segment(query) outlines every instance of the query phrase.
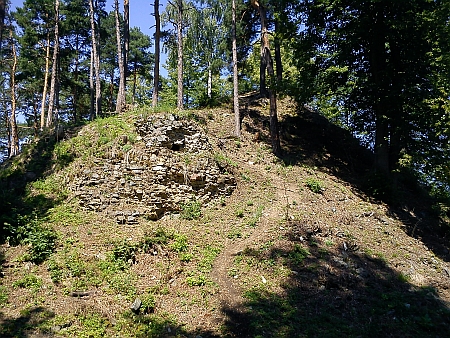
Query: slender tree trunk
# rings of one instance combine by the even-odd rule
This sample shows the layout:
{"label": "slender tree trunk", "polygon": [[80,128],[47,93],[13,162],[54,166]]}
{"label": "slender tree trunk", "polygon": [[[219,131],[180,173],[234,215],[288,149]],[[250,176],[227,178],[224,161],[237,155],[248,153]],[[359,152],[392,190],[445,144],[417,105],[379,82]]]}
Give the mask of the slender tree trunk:
{"label": "slender tree trunk", "polygon": [[90,120],[94,119],[96,115],[95,110],[95,97],[94,78],[94,68],[95,68],[94,64],[94,60],[93,49],[91,49],[90,58],[90,75],[89,79],[90,89]]}
{"label": "slender tree trunk", "polygon": [[184,107],[183,102],[183,34],[182,36],[183,30],[183,4],[182,0],[177,0],[177,12],[178,16],[177,21],[177,31],[178,53],[178,60],[177,64],[178,72],[177,80],[178,84],[177,97],[177,108],[182,111]]}
{"label": "slender tree trunk", "polygon": [[276,75],[277,83],[279,86],[282,82],[283,76],[283,68],[281,56],[281,50],[279,34],[278,28],[279,24],[278,19],[275,19],[275,33],[274,44],[276,71]]}
{"label": "slender tree trunk", "polygon": [[113,107],[114,89],[114,71],[112,71],[110,75],[109,92],[109,103],[108,101],[109,111],[111,111],[112,112],[114,107]]}
{"label": "slender tree trunk", "polygon": [[[94,8],[93,0],[89,0],[90,13],[91,33],[92,51],[93,63],[92,65],[95,73],[95,117],[101,115],[101,103],[102,99],[101,94],[100,71],[99,52],[98,48],[97,35],[95,27]],[[94,117],[92,114],[91,119]]]}
{"label": "slender tree trunk", "polygon": [[6,13],[6,0],[0,0],[0,53],[3,40],[3,32],[5,19]]}
{"label": "slender tree trunk", "polygon": [[10,30],[10,37],[12,53],[12,58],[13,56],[10,78],[11,100],[11,111],[9,120],[10,124],[10,138],[11,138],[9,154],[10,157],[15,156],[19,154],[19,141],[18,130],[16,120],[16,85],[15,76],[17,65],[17,55],[16,48],[14,40],[13,42],[12,30]]}
{"label": "slender tree trunk", "polygon": [[133,75],[133,80],[132,97],[132,102],[134,106],[136,94],[137,80],[137,60],[136,56],[134,60]]}
{"label": "slender tree trunk", "polygon": [[389,117],[387,116],[388,102],[386,102],[385,87],[382,74],[385,72],[386,66],[385,43],[384,15],[381,5],[375,7],[374,12],[374,24],[372,28],[372,35],[369,47],[369,59],[371,71],[377,94],[374,105],[375,113],[375,146],[374,150],[375,154],[375,170],[384,174],[389,175],[390,164],[389,163]]}
{"label": "slender tree trunk", "polygon": [[208,62],[208,71],[207,88],[207,95],[210,101],[212,98],[212,75],[211,62]]}
{"label": "slender tree trunk", "polygon": [[129,0],[124,0],[124,29],[123,46],[124,44],[123,51],[123,59],[124,81],[124,96],[125,94],[127,77],[128,75],[128,66],[129,44],[130,39],[129,14]]}
{"label": "slender tree trunk", "polygon": [[44,84],[42,97],[41,108],[40,128],[42,131],[45,125],[45,110],[47,95],[48,80],[50,64],[50,37],[49,32],[47,32],[47,36],[46,55],[46,59],[44,77]]}
{"label": "slender tree trunk", "polygon": [[264,48],[262,50],[262,56],[261,60],[264,64],[267,70],[271,84],[269,89],[264,88],[264,92],[268,95],[270,102],[270,131],[272,146],[272,152],[277,156],[281,156],[281,147],[280,143],[278,122],[276,88],[274,87],[275,81],[275,76],[272,55],[271,57],[270,46],[268,36],[266,10],[262,4],[255,0],[252,0],[252,5],[258,10],[261,21],[261,44]]}
{"label": "slender tree trunk", "polygon": [[119,87],[116,103],[116,113],[118,114],[122,112],[124,108],[125,102],[125,78],[122,47],[120,30],[119,9],[118,0],[115,0],[115,15],[116,29],[117,49],[118,53],[119,73],[120,74]]}
{"label": "slender tree trunk", "polygon": [[55,102],[55,92],[57,85],[56,83],[57,79],[58,64],[59,50],[59,0],[55,0],[55,35],[54,44],[53,57],[52,62],[53,62],[50,88],[49,103],[47,118],[46,125],[47,128],[53,126],[53,110]]}
{"label": "slender tree trunk", "polygon": [[152,107],[156,107],[158,103],[159,89],[159,78],[160,56],[160,37],[161,33],[159,7],[159,0],[155,0],[154,3],[155,29],[155,54],[154,77],[153,95],[152,100]]}
{"label": "slender tree trunk", "polygon": [[239,103],[238,80],[238,75],[237,52],[236,29],[236,1],[232,0],[232,51],[233,73],[233,104],[235,120],[235,132],[236,136],[240,138],[241,134],[241,123],[239,107]]}
{"label": "slender tree trunk", "polygon": [[78,87],[79,67],[79,35],[77,32],[76,37],[76,52],[75,50],[76,55],[75,60],[74,81],[75,82],[73,90],[73,115],[74,123],[77,123],[78,119]]}
{"label": "slender tree trunk", "polygon": [[252,5],[258,12],[260,17],[261,31],[261,40],[260,63],[260,95],[263,97],[268,97],[269,94],[267,89],[266,82],[267,59],[265,56],[265,51],[269,46],[269,41],[267,24],[266,11],[265,7],[256,0],[251,0]]}

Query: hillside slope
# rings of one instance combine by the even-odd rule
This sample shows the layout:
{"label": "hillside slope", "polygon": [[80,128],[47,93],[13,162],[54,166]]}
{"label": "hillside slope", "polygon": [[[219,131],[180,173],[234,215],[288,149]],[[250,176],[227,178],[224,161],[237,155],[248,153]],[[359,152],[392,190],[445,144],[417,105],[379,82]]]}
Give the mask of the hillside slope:
{"label": "hillside slope", "polygon": [[[211,149],[207,156],[196,150],[196,157],[177,147],[178,164],[171,164],[177,181],[162,187],[156,176],[146,176],[146,168],[168,167],[173,155],[157,158],[167,150],[154,151],[146,158],[147,140],[134,128],[139,116],[151,116],[144,110],[96,121],[76,131],[41,155],[48,159],[36,165],[31,151],[3,170],[2,178],[15,170],[22,172],[3,180],[3,196],[29,182],[15,211],[23,227],[17,231],[29,239],[18,245],[11,240],[2,244],[2,274],[0,290],[0,335],[6,337],[378,337],[445,337],[450,335],[450,257],[447,238],[426,206],[426,200],[411,189],[398,188],[395,207],[371,199],[361,190],[361,183],[370,168],[370,155],[347,133],[313,112],[297,110],[296,105],[286,99],[279,106],[284,154],[282,160],[271,155],[268,137],[268,107],[264,101],[250,96],[242,98],[244,110],[242,140],[233,138],[233,117],[228,108],[210,109],[179,114],[180,121],[187,121],[202,134],[207,135]],[[151,215],[145,209],[128,206],[145,205],[135,187],[142,181],[153,182],[145,189],[153,206],[172,196],[168,188],[186,191],[190,194],[173,200],[168,208]],[[209,195],[192,193],[207,190],[198,172],[206,177],[212,170],[199,164],[204,157],[223,177],[212,183],[218,186],[226,181],[233,187]],[[139,163],[139,175],[113,173]]]}

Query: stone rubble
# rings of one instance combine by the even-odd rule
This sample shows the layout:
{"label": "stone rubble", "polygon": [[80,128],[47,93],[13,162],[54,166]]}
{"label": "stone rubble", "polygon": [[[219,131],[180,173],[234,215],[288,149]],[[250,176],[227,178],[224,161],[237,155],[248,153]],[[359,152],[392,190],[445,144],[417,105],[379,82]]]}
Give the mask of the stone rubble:
{"label": "stone rubble", "polygon": [[181,119],[172,114],[141,116],[135,121],[135,127],[138,134],[138,142],[125,148],[122,143],[130,141],[128,136],[119,137],[122,148],[114,149],[102,158],[95,158],[92,167],[79,170],[71,179],[69,187],[75,193],[84,209],[103,212],[112,217],[120,224],[137,224],[140,217],[156,220],[167,214],[179,212],[183,203],[198,199],[204,205],[216,198],[231,194],[236,186],[236,182],[233,176],[215,160],[213,150],[206,135],[192,122]]}

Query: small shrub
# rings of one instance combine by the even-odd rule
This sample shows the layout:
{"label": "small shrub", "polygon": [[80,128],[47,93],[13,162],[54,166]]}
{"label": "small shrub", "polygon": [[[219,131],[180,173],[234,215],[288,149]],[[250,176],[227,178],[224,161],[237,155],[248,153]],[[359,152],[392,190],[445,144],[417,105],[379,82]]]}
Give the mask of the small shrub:
{"label": "small shrub", "polygon": [[192,287],[195,286],[201,286],[206,285],[207,280],[205,276],[203,275],[197,275],[199,276],[195,276],[187,277],[186,280],[187,284]]}
{"label": "small shrub", "polygon": [[181,218],[187,220],[191,220],[198,219],[201,215],[201,205],[200,201],[193,200],[182,205],[181,208],[181,215],[180,213]]}
{"label": "small shrub", "polygon": [[27,239],[24,242],[31,245],[27,255],[26,254],[26,259],[37,264],[41,263],[47,259],[54,251],[56,247],[56,242],[57,236],[53,229],[41,227],[37,227],[29,234]]}
{"label": "small shrub", "polygon": [[148,314],[153,312],[156,306],[156,303],[154,295],[149,293],[146,293],[140,297],[142,304],[140,310],[144,313]]}
{"label": "small shrub", "polygon": [[306,182],[306,186],[313,192],[319,194],[323,193],[323,192],[325,189],[322,181],[319,180],[314,178],[308,178]]}
{"label": "small shrub", "polygon": [[32,291],[37,291],[42,285],[42,280],[38,277],[33,274],[28,274],[23,277],[23,278],[18,280],[13,283],[13,287],[18,288],[28,288],[34,290]]}
{"label": "small shrub", "polygon": [[0,286],[0,305],[2,306],[6,304],[7,304],[8,300],[8,291],[6,287],[2,286]]}
{"label": "small shrub", "polygon": [[135,258],[137,247],[129,242],[125,240],[122,241],[116,244],[113,250],[113,256],[116,261],[127,262],[136,260],[135,259]]}
{"label": "small shrub", "polygon": [[144,240],[141,242],[140,247],[143,251],[147,253],[153,248],[155,244],[164,245],[168,243],[169,239],[173,239],[173,236],[167,233],[166,232],[163,228],[159,228],[155,230],[153,234],[148,234],[147,232],[144,236]]}
{"label": "small shrub", "polygon": [[182,262],[190,262],[192,260],[193,256],[192,254],[188,253],[180,253],[179,257]]}
{"label": "small shrub", "polygon": [[184,235],[175,234],[175,240],[170,246],[171,249],[176,252],[179,253],[186,251],[187,251],[188,246],[187,237]]}
{"label": "small shrub", "polygon": [[242,209],[238,209],[236,212],[236,216],[240,218],[244,217],[244,210]]}

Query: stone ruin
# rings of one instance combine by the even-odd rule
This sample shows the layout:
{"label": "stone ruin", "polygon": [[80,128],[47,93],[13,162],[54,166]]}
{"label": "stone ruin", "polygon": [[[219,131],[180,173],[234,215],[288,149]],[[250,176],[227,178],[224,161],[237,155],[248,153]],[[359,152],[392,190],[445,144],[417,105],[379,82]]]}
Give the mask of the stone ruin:
{"label": "stone ruin", "polygon": [[89,168],[81,168],[71,180],[70,188],[79,199],[81,207],[85,209],[104,213],[115,218],[119,224],[136,224],[141,216],[154,221],[166,215],[180,212],[182,205],[193,200],[199,201],[204,205],[219,197],[231,194],[236,185],[235,179],[222,164],[215,159],[214,152],[208,138],[194,123],[171,114],[140,116],[135,122],[135,127],[138,134],[137,142],[131,145],[126,135],[120,137],[119,144],[123,147],[111,150],[107,156],[94,159],[94,164]]}

